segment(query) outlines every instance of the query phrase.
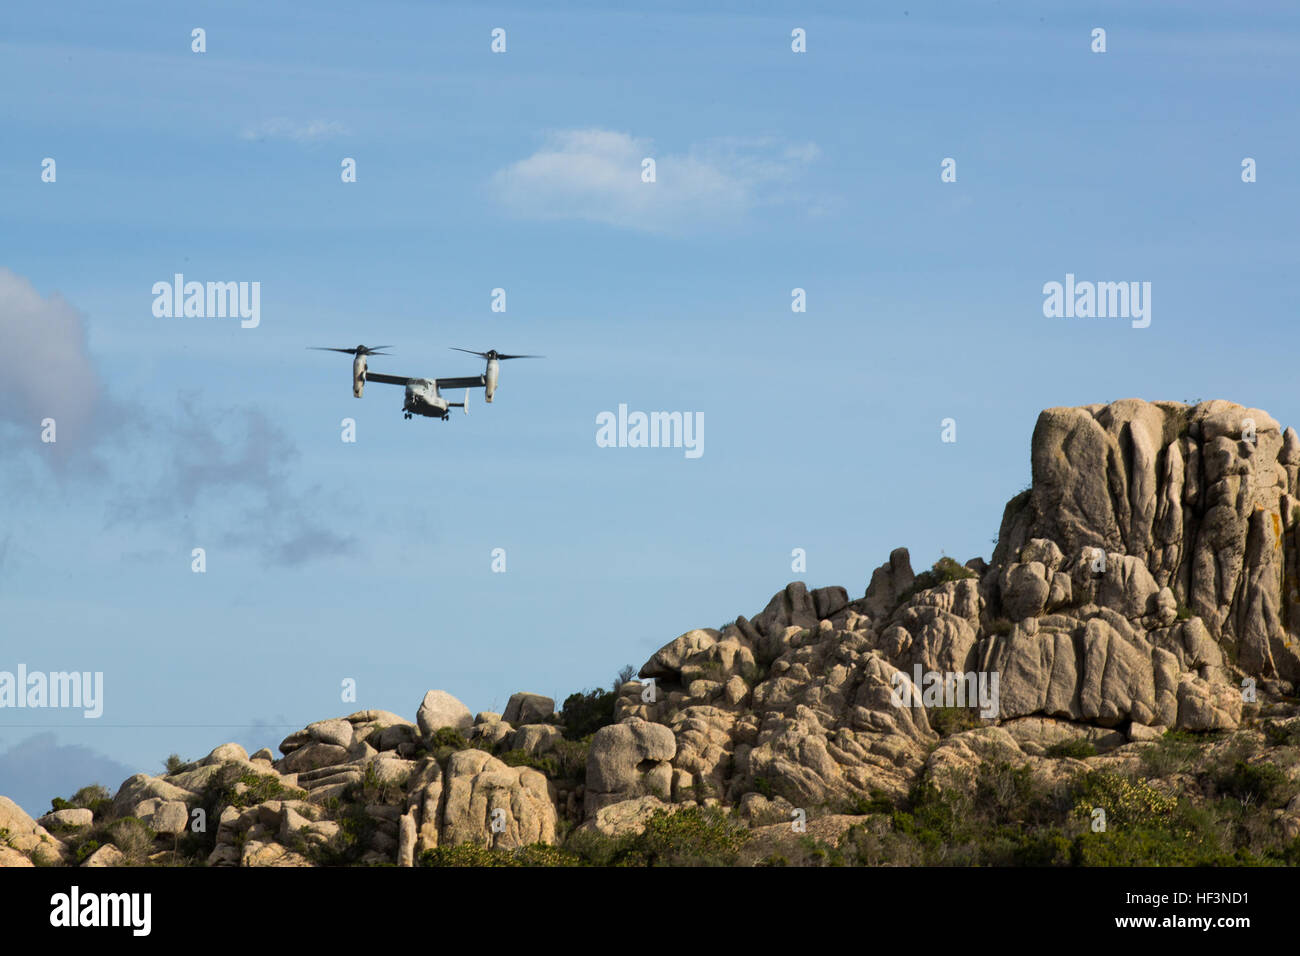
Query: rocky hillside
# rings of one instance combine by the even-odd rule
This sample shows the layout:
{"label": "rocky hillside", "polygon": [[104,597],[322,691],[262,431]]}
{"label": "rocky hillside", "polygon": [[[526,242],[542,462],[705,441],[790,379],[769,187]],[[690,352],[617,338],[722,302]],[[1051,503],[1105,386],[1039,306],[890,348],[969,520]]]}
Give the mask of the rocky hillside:
{"label": "rocky hillside", "polygon": [[[1032,486],[1008,502],[991,562],[942,560],[918,575],[901,547],[873,573],[863,595],[791,583],[753,617],[686,633],[667,644],[611,694],[574,695],[558,715],[550,698],[516,693],[504,714],[474,714],[444,691],[429,691],[413,720],[383,711],[364,711],[315,723],[251,757],[233,743],[157,777],[137,774],[112,793],[88,787],[37,821],[0,797],[0,865],[149,863],[217,865],[900,862],[907,863],[1300,862],[1300,727],[1293,683],[1300,677],[1298,563],[1300,438],[1261,411],[1222,401],[1188,405],[1127,401],[1042,412],[1032,439]],[[993,702],[945,699],[927,675],[958,675],[994,693]]]}

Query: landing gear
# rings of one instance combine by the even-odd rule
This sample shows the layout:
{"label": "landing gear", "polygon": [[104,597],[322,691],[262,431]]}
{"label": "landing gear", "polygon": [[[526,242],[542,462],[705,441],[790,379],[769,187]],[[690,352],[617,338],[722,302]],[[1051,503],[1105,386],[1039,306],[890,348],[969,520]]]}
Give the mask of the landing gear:
{"label": "landing gear", "polygon": [[412,414],[409,412],[404,412],[404,418],[408,420],[412,418]]}

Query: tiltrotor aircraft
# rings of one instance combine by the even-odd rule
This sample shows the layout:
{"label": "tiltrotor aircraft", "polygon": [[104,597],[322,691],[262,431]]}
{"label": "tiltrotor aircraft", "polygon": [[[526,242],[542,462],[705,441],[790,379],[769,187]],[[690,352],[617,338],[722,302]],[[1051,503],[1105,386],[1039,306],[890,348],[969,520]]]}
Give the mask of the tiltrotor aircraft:
{"label": "tiltrotor aircraft", "polygon": [[[447,421],[450,407],[462,407],[468,415],[469,388],[485,387],[485,401],[491,403],[499,381],[499,361],[520,358],[542,358],[535,355],[506,355],[493,350],[485,352],[453,348],[485,359],[487,363],[485,373],[477,376],[437,378],[419,378],[388,375],[369,371],[366,356],[390,354],[380,350],[391,346],[370,347],[359,345],[353,348],[311,347],[315,350],[328,350],[353,355],[353,397],[362,398],[366,381],[405,386],[403,410],[406,420],[418,415]],[[465,402],[448,402],[440,393],[441,388],[466,389]]]}

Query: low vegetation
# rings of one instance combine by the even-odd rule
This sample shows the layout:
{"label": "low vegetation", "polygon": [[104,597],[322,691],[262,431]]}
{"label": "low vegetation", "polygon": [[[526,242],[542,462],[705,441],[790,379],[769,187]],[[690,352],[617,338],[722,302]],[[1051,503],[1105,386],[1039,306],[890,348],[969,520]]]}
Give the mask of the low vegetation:
{"label": "low vegetation", "polygon": [[53,798],[51,802],[53,811],[57,811],[69,809],[90,809],[96,818],[106,814],[111,807],[112,797],[108,790],[100,784],[93,784],[77,790],[70,799]]}
{"label": "low vegetation", "polygon": [[[1186,793],[1174,796],[1145,779],[1109,770],[1087,770],[1056,789],[1036,782],[1028,768],[995,763],[982,766],[966,787],[939,789],[928,783],[917,785],[901,808],[886,810],[882,801],[864,807],[868,818],[846,831],[836,845],[805,846],[802,862],[814,865],[1060,866],[1259,866],[1300,864],[1300,838],[1286,838],[1272,816],[1287,794],[1287,775],[1270,763],[1237,761],[1227,766],[1208,766],[1197,777],[1209,789],[1209,799],[1195,800]],[[790,863],[768,859],[767,866]]]}
{"label": "low vegetation", "polygon": [[614,838],[589,830],[576,830],[558,847],[538,844],[511,851],[490,849],[474,844],[435,848],[422,853],[417,864],[432,867],[470,866],[593,866],[646,867],[673,866],[733,866],[750,834],[749,828],[726,811],[716,808],[688,807],[677,812],[657,811],[648,820],[643,833]]}
{"label": "low vegetation", "polygon": [[614,712],[617,696],[613,691],[597,689],[574,693],[565,699],[559,715],[559,721],[565,738],[571,740],[580,740],[593,734],[602,727],[614,723]]}
{"label": "low vegetation", "polygon": [[897,603],[901,605],[918,593],[938,586],[946,582],[977,577],[976,573],[948,556],[942,556],[932,566],[930,570],[921,572],[916,575],[912,585],[900,594]]}

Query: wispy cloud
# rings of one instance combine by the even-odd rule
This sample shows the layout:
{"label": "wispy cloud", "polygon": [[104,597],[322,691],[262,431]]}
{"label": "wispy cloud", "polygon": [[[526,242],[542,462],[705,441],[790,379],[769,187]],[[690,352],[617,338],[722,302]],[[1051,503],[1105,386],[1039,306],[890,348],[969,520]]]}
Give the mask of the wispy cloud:
{"label": "wispy cloud", "polygon": [[[0,337],[8,359],[0,379],[0,443],[11,451],[0,457],[0,485],[11,502],[21,497],[33,507],[49,505],[59,495],[90,490],[107,504],[109,527],[126,523],[145,524],[193,540],[195,530],[204,530],[216,544],[258,552],[267,564],[294,566],[352,551],[357,539],[334,532],[325,516],[332,512],[319,485],[306,483],[290,467],[299,453],[289,436],[259,408],[245,406],[217,407],[195,395],[178,395],[169,412],[120,400],[101,385],[102,377],[86,347],[85,316],[59,295],[43,298],[28,280],[0,266]],[[41,442],[41,420],[55,419],[57,441]],[[0,564],[14,558],[10,535],[0,539]],[[211,518],[215,532],[195,528],[201,518]]]}
{"label": "wispy cloud", "polygon": [[254,125],[246,127],[240,132],[240,137],[245,140],[286,140],[303,143],[332,139],[347,135],[349,131],[341,122],[320,120],[302,121],[283,118],[271,118]]}
{"label": "wispy cloud", "polygon": [[[742,139],[723,138],[692,146],[684,153],[658,152],[651,140],[616,131],[589,129],[551,132],[537,152],[494,173],[490,184],[498,202],[523,218],[588,220],[647,232],[675,233],[703,227],[733,225],[756,207],[791,199],[789,189],[820,153],[814,143],[785,143],[769,138]],[[643,159],[655,159],[655,182],[643,182]]]}
{"label": "wispy cloud", "polygon": [[[182,522],[185,535],[192,538],[198,529],[190,516],[215,509],[238,517],[224,522],[214,541],[224,546],[259,551],[268,564],[291,566],[352,551],[357,539],[334,532],[318,516],[328,512],[321,506],[319,486],[304,487],[292,478],[288,465],[298,457],[297,448],[279,426],[258,409],[247,407],[215,408],[193,395],[178,398],[179,415],[143,425],[136,437],[142,445],[166,451],[161,460],[143,455],[132,464],[132,481],[119,483],[110,505],[110,522],[115,525],[149,520]],[[135,418],[145,424],[148,415]]]}

